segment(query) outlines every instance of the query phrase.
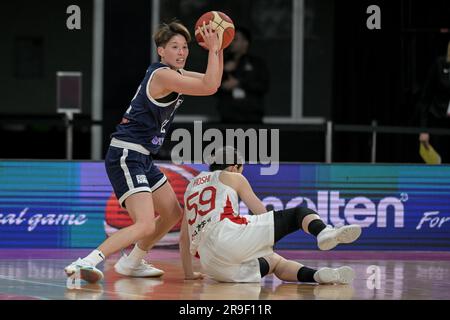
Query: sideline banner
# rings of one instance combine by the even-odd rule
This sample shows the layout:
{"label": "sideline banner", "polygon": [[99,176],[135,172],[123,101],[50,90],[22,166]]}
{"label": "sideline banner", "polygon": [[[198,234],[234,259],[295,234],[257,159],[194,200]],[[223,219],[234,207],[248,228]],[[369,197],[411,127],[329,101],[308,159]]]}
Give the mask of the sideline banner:
{"label": "sideline banner", "polygon": [[[260,176],[260,165],[246,165],[244,172],[259,197],[269,209],[277,210],[302,205],[317,211],[325,222],[332,225],[356,223],[363,227],[363,234],[357,242],[351,245],[341,245],[335,250],[411,250],[450,251],[450,166],[359,164],[304,164],[290,163],[280,165],[278,174],[273,176]],[[92,248],[98,246],[106,237],[119,229],[131,224],[131,220],[125,210],[121,209],[113,193],[102,162],[24,161],[0,161],[0,248]],[[207,167],[203,165],[175,165],[168,162],[157,162],[158,166],[168,178],[181,205],[188,180]],[[281,249],[300,249],[317,250],[316,242],[313,237],[302,232],[297,232],[284,238],[275,247]],[[178,245],[179,223],[157,245]],[[240,208],[242,215],[249,212],[242,202]]]}
{"label": "sideline banner", "polygon": [[[334,226],[357,223],[363,227],[362,235],[355,244],[338,246],[335,250],[415,250],[446,251],[450,250],[450,166],[361,164],[282,164],[276,177],[259,176],[258,171],[248,165],[245,173],[251,182],[257,195],[262,199],[265,204],[271,206],[276,210],[293,207],[297,205],[304,205],[318,212],[325,222]],[[299,232],[289,235],[276,245],[278,249],[317,249],[316,243],[311,236]]]}

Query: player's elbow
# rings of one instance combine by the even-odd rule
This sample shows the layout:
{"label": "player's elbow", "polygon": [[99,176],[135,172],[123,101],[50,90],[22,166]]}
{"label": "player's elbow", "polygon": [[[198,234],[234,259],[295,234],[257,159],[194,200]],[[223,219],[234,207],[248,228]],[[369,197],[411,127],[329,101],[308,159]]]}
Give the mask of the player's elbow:
{"label": "player's elbow", "polygon": [[214,86],[207,86],[209,87],[205,87],[205,94],[210,95],[212,95],[216,93],[218,89],[218,87]]}

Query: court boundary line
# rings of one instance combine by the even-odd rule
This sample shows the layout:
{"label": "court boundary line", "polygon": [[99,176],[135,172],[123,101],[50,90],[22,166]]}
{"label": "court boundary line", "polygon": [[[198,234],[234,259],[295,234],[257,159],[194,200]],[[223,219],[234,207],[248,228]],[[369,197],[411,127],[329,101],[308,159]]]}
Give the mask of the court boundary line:
{"label": "court boundary line", "polygon": [[[0,275],[0,279],[12,281],[16,281],[20,282],[29,283],[48,286],[58,287],[73,290],[80,290],[96,292],[99,290],[90,289],[86,288],[76,288],[72,289],[68,288],[65,284],[64,286],[57,284],[48,283],[35,281],[20,279],[17,278]],[[120,294],[124,294],[130,296],[139,297],[148,300],[145,295],[134,294],[130,293],[120,292]],[[117,294],[117,292],[111,291],[106,291],[102,289],[102,294],[106,293],[111,294]],[[44,298],[41,300],[59,300],[61,299],[56,299]],[[114,299],[105,299],[108,300],[116,300]],[[28,296],[31,297],[35,297],[33,296]],[[79,299],[82,300],[86,300],[84,299]],[[71,299],[66,299],[69,300]]]}

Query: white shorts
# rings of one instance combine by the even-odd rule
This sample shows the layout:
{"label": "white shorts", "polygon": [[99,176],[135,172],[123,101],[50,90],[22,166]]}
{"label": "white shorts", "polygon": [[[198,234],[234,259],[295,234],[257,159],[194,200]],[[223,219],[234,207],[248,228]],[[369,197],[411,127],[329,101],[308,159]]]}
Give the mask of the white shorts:
{"label": "white shorts", "polygon": [[238,224],[226,218],[209,228],[202,237],[198,250],[201,265],[205,273],[215,280],[225,282],[261,282],[261,276],[258,258],[273,254],[274,236],[274,229],[273,210],[264,214],[243,216],[247,219],[248,224]]}

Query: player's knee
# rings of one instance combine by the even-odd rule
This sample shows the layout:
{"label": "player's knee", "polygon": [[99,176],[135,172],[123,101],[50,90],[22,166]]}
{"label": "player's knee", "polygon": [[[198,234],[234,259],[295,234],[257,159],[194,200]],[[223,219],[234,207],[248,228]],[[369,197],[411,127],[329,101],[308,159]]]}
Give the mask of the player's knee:
{"label": "player's knee", "polygon": [[279,266],[283,259],[281,256],[278,255],[274,255],[276,256],[273,256],[271,260],[271,265],[272,263],[271,268],[272,270]]}
{"label": "player's knee", "polygon": [[317,214],[318,213],[313,210],[306,207],[298,206],[294,208],[295,215],[296,215],[299,222],[301,223],[306,216],[313,214]]}
{"label": "player's knee", "polygon": [[280,256],[275,267],[273,271],[277,277],[278,277],[283,274],[284,274],[287,266],[286,262],[288,261]]}
{"label": "player's knee", "polygon": [[[262,258],[259,258],[264,260],[267,262],[267,266],[265,267],[260,260],[260,268],[263,269],[267,268],[267,273],[265,274],[269,274],[275,272],[275,271],[279,265],[283,258],[280,256],[276,254],[271,254],[273,255],[266,256]],[[261,268],[262,265],[263,268]]]}
{"label": "player's knee", "polygon": [[275,212],[274,216],[275,232],[275,242],[276,242],[283,238],[283,237],[300,229],[302,229],[303,220],[308,216],[314,214],[318,214],[314,211],[306,207],[298,206],[293,208],[287,209],[281,211]]}
{"label": "player's knee", "polygon": [[304,207],[298,206],[294,208],[294,213],[296,217],[296,226],[300,228],[301,229],[303,229],[303,221],[307,216],[314,215],[318,215],[316,214],[318,213],[313,210],[306,207]]}

